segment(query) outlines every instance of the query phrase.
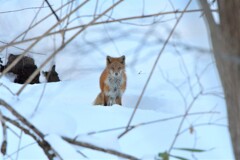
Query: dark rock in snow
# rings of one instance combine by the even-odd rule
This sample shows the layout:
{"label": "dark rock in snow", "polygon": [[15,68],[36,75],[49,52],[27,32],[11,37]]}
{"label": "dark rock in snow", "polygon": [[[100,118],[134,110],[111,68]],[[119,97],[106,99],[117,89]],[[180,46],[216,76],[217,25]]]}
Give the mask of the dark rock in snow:
{"label": "dark rock in snow", "polygon": [[[11,73],[12,73],[16,75],[16,77],[14,81],[16,83],[24,84],[25,82],[37,68],[37,66],[35,64],[33,59],[29,57],[25,56],[8,72]],[[1,71],[8,67],[18,56],[18,55],[9,54],[8,61],[6,65],[4,66],[1,65]],[[30,84],[39,83],[39,78],[40,74],[38,74],[31,82]]]}

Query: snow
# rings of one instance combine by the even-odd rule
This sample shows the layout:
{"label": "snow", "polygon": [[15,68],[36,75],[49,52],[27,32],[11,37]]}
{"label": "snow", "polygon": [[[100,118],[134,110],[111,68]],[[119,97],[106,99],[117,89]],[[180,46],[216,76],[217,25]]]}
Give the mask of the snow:
{"label": "snow", "polygon": [[[129,74],[128,79],[128,88],[124,96],[122,107],[116,105],[109,107],[93,106],[92,103],[99,90],[97,80],[99,73],[93,73],[75,80],[65,81],[54,83],[29,85],[17,99],[1,86],[0,95],[4,99],[22,114],[47,136],[46,138],[65,159],[73,159],[76,157],[84,158],[70,145],[63,141],[59,136],[65,136],[74,138],[78,135],[78,140],[91,143],[95,145],[120,151],[141,158],[150,155],[154,157],[157,153],[165,151],[171,143],[174,137],[181,118],[145,125],[134,129],[117,141],[117,136],[125,130],[121,129],[115,131],[89,135],[86,133],[120,127],[125,127],[127,124],[141,90],[138,86],[145,81],[148,74]],[[170,85],[158,78],[152,80],[147,92],[152,94],[145,95],[133,120],[132,124],[136,124],[166,118],[173,117],[177,115],[183,115],[185,109],[181,99]],[[187,131],[178,138],[176,145],[178,147],[187,147],[192,148],[195,142],[195,147],[207,150],[213,148],[213,150],[195,155],[201,159],[207,158],[214,159],[228,159],[232,158],[228,131],[226,127],[221,127],[207,124],[204,126],[194,128],[195,135]],[[190,113],[216,111],[221,113],[215,114],[197,115],[188,117],[183,129],[186,129],[193,125],[218,121],[219,118],[225,117],[226,112],[223,103],[223,99],[207,96],[203,96],[197,100],[195,105]],[[117,157],[111,155],[82,148],[78,149],[92,159],[101,158],[113,159]],[[4,78],[0,81],[14,91],[17,91],[21,85],[15,84]],[[46,85],[46,89],[36,112],[33,114],[38,101],[43,90],[44,85]],[[173,151],[177,154],[189,156],[188,154],[177,151]],[[226,117],[219,122],[226,125]],[[208,69],[208,75],[204,79],[205,81],[212,72]],[[31,142],[28,141],[20,143],[23,146]],[[24,150],[32,151],[31,146]],[[131,85],[134,81],[138,82],[139,84]],[[214,109],[215,103],[220,103]],[[13,146],[9,151],[15,151]],[[11,139],[15,139],[14,135],[11,135]],[[37,158],[44,158],[42,154]],[[21,153],[22,159],[26,156]],[[156,87],[160,89],[159,93],[156,89]],[[8,112],[4,110],[4,113]],[[34,158],[35,156],[29,158]]]}
{"label": "snow", "polygon": [[[227,123],[227,115],[221,85],[212,55],[208,53],[200,53],[195,50],[185,50],[179,47],[168,46],[160,59],[160,60],[131,124],[134,125],[159,120],[159,122],[139,126],[129,132],[120,139],[116,138],[125,130],[144,85],[150,73],[152,66],[162,45],[152,46],[154,37],[148,38],[146,48],[141,49],[139,57],[135,57],[136,42],[129,39],[141,36],[132,34],[128,40],[115,42],[120,53],[116,49],[112,43],[100,48],[105,55],[99,54],[98,50],[91,51],[92,46],[82,42],[82,37],[73,42],[57,55],[53,61],[56,63],[56,69],[60,76],[61,82],[35,84],[27,86],[19,96],[13,95],[3,86],[6,86],[15,93],[19,90],[22,85],[13,83],[9,76],[3,76],[0,80],[0,97],[12,106],[35,126],[45,135],[45,139],[60,155],[64,159],[122,159],[113,155],[69,144],[60,137],[65,136],[79,141],[87,142],[100,147],[111,149],[143,159],[153,159],[160,153],[168,151],[173,142],[184,114],[190,108],[188,116],[184,121],[180,130],[180,134],[174,145],[175,148],[193,148],[206,150],[205,152],[199,153],[186,152],[172,149],[171,154],[190,159],[196,159],[207,160],[211,159],[234,160]],[[107,54],[113,56],[122,56],[121,52],[126,55],[127,89],[123,96],[123,106],[115,105],[110,107],[96,106],[92,105],[95,98],[100,91],[99,86],[99,77],[105,65],[105,58]],[[17,128],[9,124],[15,133],[8,131],[8,140],[9,144],[7,150],[9,157],[0,155],[1,159],[43,159],[47,159],[43,152],[38,146],[33,139],[23,133],[20,141],[16,134],[21,134]],[[180,41],[209,49],[206,30],[202,29],[204,25],[203,20],[199,18],[199,14],[193,14],[183,19],[176,31],[183,37],[174,36],[170,42],[174,43]],[[116,9],[113,14],[117,17],[127,16],[131,12],[134,16],[141,12],[141,7],[135,8],[125,2],[122,6]],[[33,50],[49,54],[53,47],[50,42],[44,49],[42,44]],[[159,11],[157,5],[151,5],[145,1],[148,14],[152,8],[152,13]],[[194,30],[185,29],[189,23],[197,23],[197,39]],[[42,63],[46,56],[40,55],[33,55],[38,65]],[[86,33],[89,42],[97,38],[89,33],[95,29],[89,29]],[[166,37],[166,30],[164,28],[157,30],[162,37]],[[3,114],[15,119],[6,109],[0,108]],[[6,0],[4,6],[17,6],[17,0],[8,4]],[[17,154],[10,155],[20,148],[29,145]],[[10,35],[3,40],[8,40],[17,35]],[[109,29],[109,33],[112,37],[116,32]],[[38,6],[42,1],[30,2]],[[13,29],[15,22],[10,20],[10,24]],[[134,29],[134,25],[123,29]],[[88,12],[85,7],[80,13]],[[9,50],[18,53],[15,49],[10,48]],[[9,24],[3,24],[1,30]],[[123,8],[129,12],[121,12]],[[36,35],[35,31],[28,35]],[[86,50],[92,54],[84,54]],[[5,20],[0,13],[0,19]],[[0,140],[3,135],[0,131]],[[1,38],[5,33],[0,33]],[[86,6],[91,8],[93,4]],[[97,36],[101,37],[104,32]],[[22,30],[21,26],[17,31]],[[142,28],[143,33],[147,32]],[[195,2],[192,7],[196,7]],[[80,47],[82,43],[86,45]]]}
{"label": "snow", "polygon": [[47,136],[46,136],[45,140],[51,145],[57,147],[54,147],[55,151],[61,155],[59,156],[63,159],[86,159],[84,158],[80,155],[80,154],[76,152],[73,146],[66,142],[60,137],[57,135],[51,134]]}

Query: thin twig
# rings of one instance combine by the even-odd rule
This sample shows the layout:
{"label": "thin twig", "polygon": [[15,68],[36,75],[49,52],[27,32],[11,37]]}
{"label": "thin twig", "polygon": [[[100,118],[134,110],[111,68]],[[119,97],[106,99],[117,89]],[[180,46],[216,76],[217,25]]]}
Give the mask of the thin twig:
{"label": "thin twig", "polygon": [[[193,126],[194,128],[198,127],[209,126],[207,125],[211,126],[209,125],[221,127],[228,128],[228,125],[216,123],[210,122],[206,122],[208,123],[204,123],[194,124]],[[190,128],[185,128],[187,129],[183,129],[180,133],[179,131],[179,135],[180,135],[190,130],[188,129]]]}
{"label": "thin twig", "polygon": [[78,141],[77,140],[66,137],[62,137],[64,140],[72,144],[87,148],[103,152],[118,156],[118,157],[125,158],[129,160],[138,160],[140,159],[133,156],[126,154],[120,152],[115,150],[109,149],[107,149],[100,147],[97,146],[86,142]]}
{"label": "thin twig", "polygon": [[38,69],[34,71],[32,75],[28,78],[24,84],[18,91],[16,94],[19,95],[23,90],[36,76],[45,65],[60,51],[74,39],[87,28],[97,21],[99,19],[105,14],[122,2],[124,0],[120,0],[113,5],[107,9],[101,14],[97,17],[92,20],[91,22],[76,33],[63,44],[55,51],[40,65]]}
{"label": "thin twig", "polygon": [[[108,20],[96,23],[93,25],[96,25],[104,23],[110,23],[126,21],[131,20],[142,19],[154,17],[165,15],[174,14],[191,13],[201,12],[204,10],[200,9],[191,9],[193,10],[179,11],[179,10],[163,12],[158,12],[158,13],[142,15],[129,17],[122,18],[116,19],[110,17],[106,15],[108,18]],[[81,17],[77,17],[71,21],[77,20],[76,19],[84,17],[85,16],[79,16]],[[211,10],[211,12],[218,12],[218,10]],[[93,17],[93,15],[86,15],[86,17]],[[110,19],[112,20],[109,20]]]}
{"label": "thin twig", "polygon": [[194,96],[192,101],[189,105],[183,117],[182,116],[182,120],[181,120],[179,125],[175,136],[172,142],[168,151],[169,154],[173,148],[173,147],[175,144],[177,140],[177,138],[178,138],[182,127],[185,121],[185,120],[189,114],[190,111],[194,105],[199,96],[203,93],[202,92],[201,90],[196,96]]}
{"label": "thin twig", "polygon": [[[147,87],[151,78],[156,67],[159,60],[159,59],[168,43],[168,42],[170,39],[178,24],[183,16],[185,12],[182,12],[182,13],[177,20],[173,28],[167,38],[155,61],[149,76],[140,95],[138,100],[135,106],[134,111],[133,111],[128,123],[126,127],[126,130],[128,130],[131,123],[136,112],[141,101]],[[186,6],[184,10],[185,11],[186,11],[192,0],[189,0],[189,1]],[[120,138],[125,134],[127,133],[125,132],[124,134],[120,134],[119,137]]]}
{"label": "thin twig", "polygon": [[[25,118],[21,115],[12,107],[7,103],[4,100],[0,99],[0,105],[7,109],[9,111],[16,117],[24,124],[29,128],[27,129],[25,128],[20,125],[19,123],[8,118],[3,116],[4,119],[14,125],[21,129],[24,133],[29,135],[33,137],[31,138],[34,138],[42,148],[47,156],[50,158],[52,158],[56,156],[62,159],[58,153],[44,140],[44,134],[41,132],[32,124]],[[31,132],[33,131],[37,136],[36,136]],[[40,137],[41,141],[39,139]]]}
{"label": "thin twig", "polygon": [[60,20],[58,16],[50,4],[48,0],[45,0],[45,1],[49,7],[51,11],[57,20],[57,21],[61,21]]}
{"label": "thin twig", "polygon": [[[184,117],[184,115],[179,115],[175,116],[166,118],[159,119],[151,121],[143,122],[133,125],[129,126],[130,130],[135,129],[142,126],[149,125],[157,123],[164,122],[180,118]],[[107,129],[96,131],[89,132],[84,134],[80,134],[83,135],[92,135],[102,133],[114,131],[118,130],[122,130],[126,128],[126,126],[121,126],[123,127],[119,127]],[[216,112],[210,111],[208,112],[199,112],[189,113],[188,116],[193,116],[207,114],[219,114],[219,112]],[[77,138],[79,136],[78,134]]]}
{"label": "thin twig", "polygon": [[89,159],[84,153],[79,150],[76,151],[84,157],[84,158]]}
{"label": "thin twig", "polygon": [[7,127],[1,111],[0,109],[0,119],[2,127],[3,135],[3,140],[1,144],[1,152],[4,156],[6,154],[7,150]]}
{"label": "thin twig", "polygon": [[144,47],[146,43],[150,38],[153,34],[157,25],[152,25],[154,26],[150,27],[149,28],[139,41],[139,43],[137,47],[136,46],[133,52],[135,56],[135,57],[129,65],[134,66],[138,63],[140,55],[139,57],[138,54]]}
{"label": "thin twig", "polygon": [[43,138],[44,136],[44,134],[42,133],[34,126],[25,118],[21,115],[12,107],[2,99],[0,99],[0,105],[1,105],[9,111],[23,123],[35,132],[39,137]]}
{"label": "thin twig", "polygon": [[[14,42],[23,35],[27,33],[27,32],[35,27],[42,22],[48,18],[53,14],[51,13],[47,15],[33,25],[29,28],[23,32],[15,38],[10,42],[8,43],[0,41],[1,42],[7,44],[7,45],[5,45],[6,47],[0,47],[0,52],[7,47],[9,46],[6,46],[10,44],[13,44],[13,45],[10,46],[14,46]],[[76,0],[72,0],[70,1],[69,1],[57,9],[56,8],[56,12],[60,10],[66,6],[70,3],[71,3]]]}
{"label": "thin twig", "polygon": [[[31,116],[31,117],[35,117],[34,116],[37,111],[39,107],[45,92],[47,84],[47,83],[48,82],[44,83],[42,91],[38,101],[34,110]],[[50,74],[48,74],[46,78],[47,78],[48,81],[48,79]],[[49,73],[50,73],[50,72],[49,71]]]}
{"label": "thin twig", "polygon": [[[34,22],[37,18],[41,10],[41,9],[42,8],[38,9],[37,13],[36,13],[31,22],[27,30],[27,32],[25,32],[22,38],[22,40],[24,40],[27,34],[30,30],[30,29]],[[41,6],[44,6],[44,2],[43,1]]]}
{"label": "thin twig", "polygon": [[[61,33],[62,37],[62,44],[64,44],[65,40],[66,31],[64,31]],[[70,18],[70,16],[69,16],[66,21],[66,26],[65,24],[64,29],[68,28],[68,26],[70,23],[69,24]],[[73,3],[71,3],[71,6],[69,8],[70,11],[68,12],[71,12],[73,7]]]}
{"label": "thin twig", "polygon": [[166,77],[161,69],[160,68],[160,72],[162,75],[163,79],[165,79],[165,81],[169,83],[169,84],[173,86],[174,89],[178,92],[182,99],[184,103],[184,107],[187,108],[187,102],[186,98],[180,88]]}
{"label": "thin twig", "polygon": [[19,56],[5,69],[4,70],[0,76],[0,78],[13,68],[27,53],[30,49],[31,49],[42,39],[49,33],[57,26],[66,19],[69,17],[67,16],[70,16],[76,11],[79,9],[89,1],[90,0],[86,0],[78,6],[71,12],[59,21],[49,29],[43,34],[33,43]]}
{"label": "thin twig", "polygon": [[39,9],[42,8],[40,9],[45,8],[49,8],[46,6],[42,6],[44,7],[32,7],[20,9],[8,11],[1,11],[0,14],[4,14],[9,13],[15,12],[13,13],[27,10],[29,10]]}
{"label": "thin twig", "polygon": [[[46,55],[44,54],[46,53],[34,52],[30,50],[27,52],[29,53],[42,55]],[[14,45],[9,46],[19,50],[24,51],[25,51],[25,49],[18,47]],[[7,45],[11,43],[10,41],[10,43],[6,43],[6,42],[0,40],[0,43],[6,44]],[[2,50],[4,49],[0,49],[0,53]],[[1,48],[1,47],[0,46],[0,48]]]}
{"label": "thin twig", "polygon": [[17,132],[13,129],[11,127],[7,126],[7,129],[13,133],[16,137],[20,138],[20,137]]}
{"label": "thin twig", "polygon": [[0,88],[1,86],[4,87],[6,89],[14,96],[16,95],[9,87],[2,83],[0,83]]}
{"label": "thin twig", "polygon": [[21,130],[22,131],[26,134],[33,138],[43,150],[46,155],[49,159],[50,160],[56,155],[51,154],[49,151],[49,149],[50,145],[44,140],[42,141],[34,134],[28,129],[19,124],[18,122],[11,119],[5,116],[3,116],[4,120],[10,123]]}
{"label": "thin twig", "polygon": [[22,150],[27,148],[35,144],[37,144],[37,142],[33,142],[31,143],[26,145],[20,148],[19,149],[19,150],[12,153],[8,155],[7,155],[6,159],[7,159],[15,154],[20,151],[22,151]]}
{"label": "thin twig", "polygon": [[93,16],[95,18],[97,14],[98,4],[99,4],[99,0],[97,0],[96,3]]}
{"label": "thin twig", "polygon": [[[162,12],[153,14],[137,16],[123,18],[110,20],[98,22],[91,24],[94,25],[100,25],[106,23],[114,23],[124,21],[133,20],[138,19],[149,18],[157,16],[169,14],[182,13],[188,13],[201,12],[204,10],[200,9],[195,9],[197,10],[188,10],[184,12],[185,11],[179,11],[177,10],[173,12]],[[5,48],[10,46],[19,44],[24,43],[38,39],[41,36],[37,36],[37,37],[30,38],[23,41],[11,42],[6,45],[2,46],[0,46],[0,51]],[[50,36],[54,34],[58,34],[66,31],[70,31],[81,28],[87,25],[85,25],[84,23],[84,25],[80,25],[78,26],[65,29],[54,32],[49,33],[44,36]],[[212,12],[216,12],[218,10],[211,10]]]}
{"label": "thin twig", "polygon": [[23,131],[21,131],[20,133],[19,144],[18,142],[18,147],[16,155],[16,158],[14,159],[18,160],[18,158],[20,150],[22,138],[22,135]]}
{"label": "thin twig", "polygon": [[[182,65],[181,69],[182,67],[182,73],[186,75],[185,76],[187,79],[187,81],[189,89],[189,93],[193,98],[194,96],[193,87],[195,87],[191,85],[191,77],[185,62],[182,56],[176,47],[177,46],[174,46],[176,53],[179,55]],[[187,95],[186,96],[187,98]]]}

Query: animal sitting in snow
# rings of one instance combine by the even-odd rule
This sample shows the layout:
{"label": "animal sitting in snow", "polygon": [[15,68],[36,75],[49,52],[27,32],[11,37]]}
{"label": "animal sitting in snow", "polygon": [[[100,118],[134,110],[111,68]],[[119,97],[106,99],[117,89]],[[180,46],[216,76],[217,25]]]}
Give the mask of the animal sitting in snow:
{"label": "animal sitting in snow", "polygon": [[126,84],[127,78],[125,71],[125,57],[124,55],[116,58],[108,56],[106,58],[106,67],[102,73],[100,77],[100,85],[101,91],[98,95],[94,102],[94,105],[99,105],[110,106],[114,104],[117,104],[122,105],[122,96],[126,88]]}

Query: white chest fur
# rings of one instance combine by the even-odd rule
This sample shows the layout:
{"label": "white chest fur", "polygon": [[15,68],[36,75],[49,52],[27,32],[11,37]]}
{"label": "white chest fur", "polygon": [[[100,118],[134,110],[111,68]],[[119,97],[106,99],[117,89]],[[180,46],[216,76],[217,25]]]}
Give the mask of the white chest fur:
{"label": "white chest fur", "polygon": [[109,76],[105,82],[109,87],[109,91],[108,93],[104,93],[108,96],[115,101],[116,97],[121,97],[122,95],[121,87],[123,83],[124,80],[123,80],[122,76],[116,77]]}

